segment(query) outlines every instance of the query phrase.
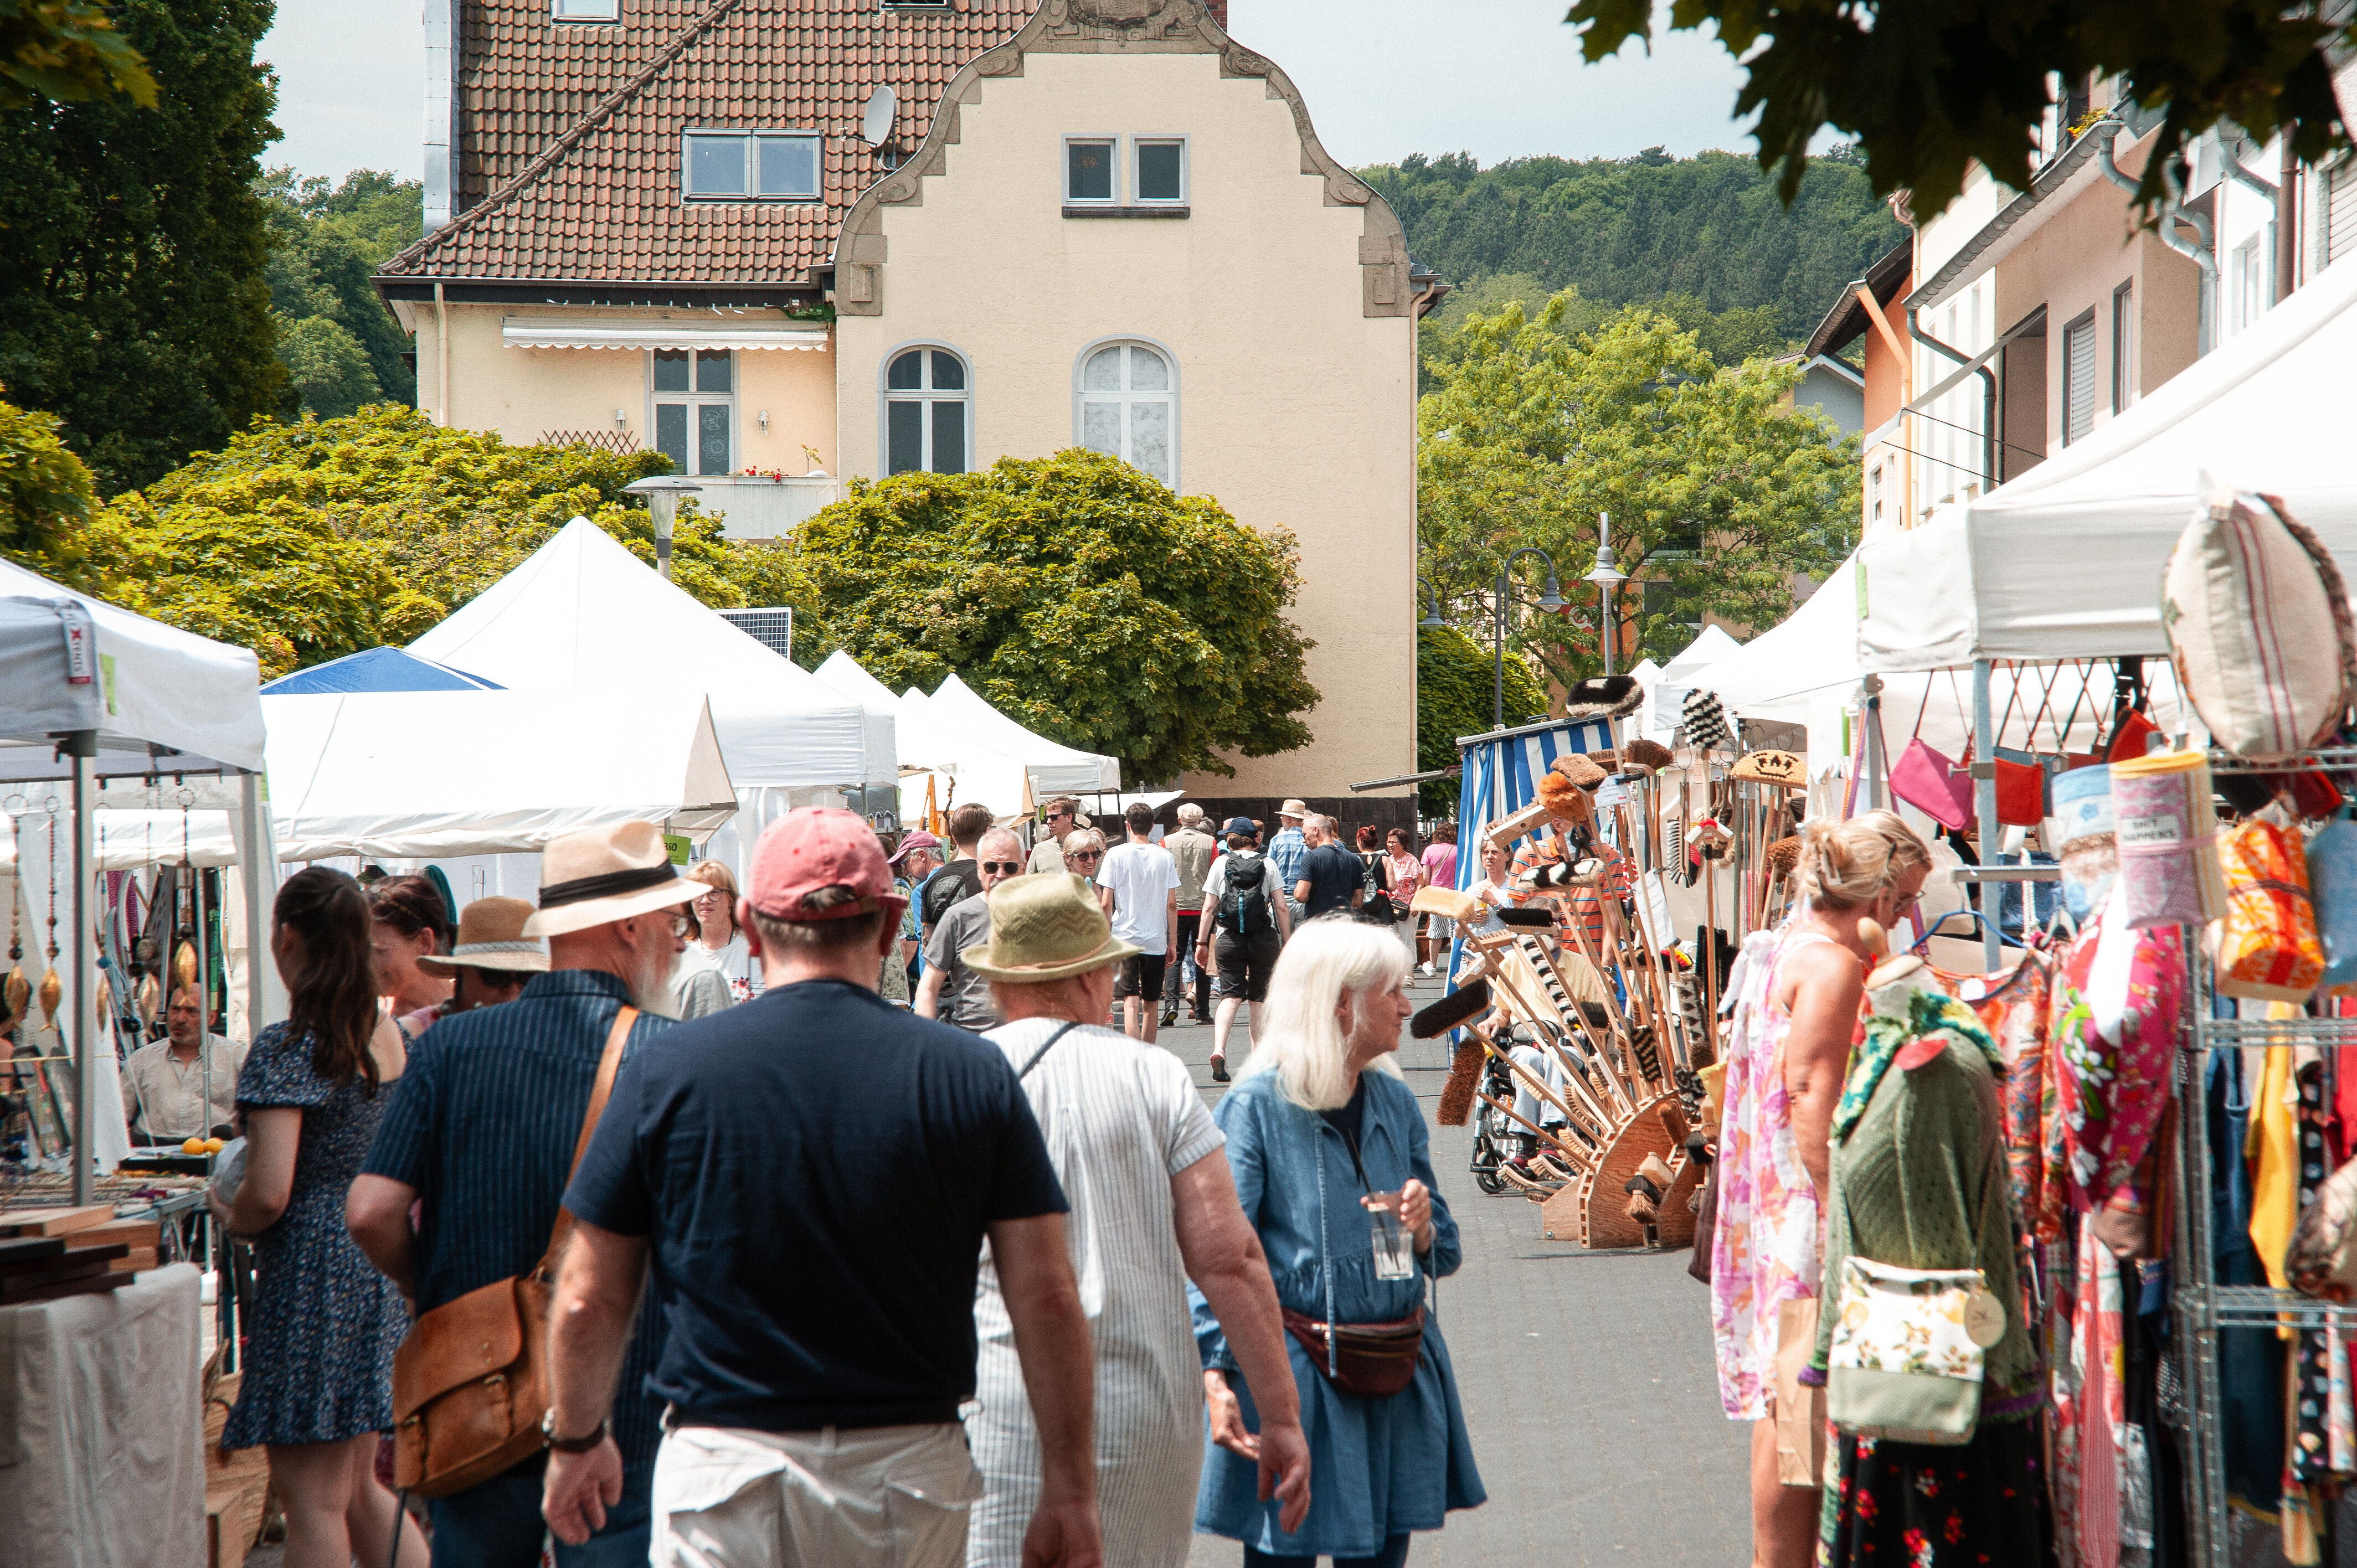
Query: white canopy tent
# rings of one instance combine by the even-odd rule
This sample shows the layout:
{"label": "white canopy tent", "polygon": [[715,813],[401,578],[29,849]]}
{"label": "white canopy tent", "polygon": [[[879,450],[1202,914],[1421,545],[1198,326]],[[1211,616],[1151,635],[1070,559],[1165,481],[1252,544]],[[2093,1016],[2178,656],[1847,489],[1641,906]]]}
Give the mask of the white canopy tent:
{"label": "white canopy tent", "polygon": [[2357,464],[2350,442],[2357,410],[2348,366],[2357,361],[2357,265],[2331,266],[2241,334],[2103,426],[1982,498],[1940,510],[1922,528],[1869,538],[1857,554],[1866,575],[1858,634],[1862,666],[1882,672],[1961,667],[1978,660],[2096,658],[2167,652],[2158,614],[2158,585],[2169,553],[2211,488],[2221,483],[2273,493],[2334,553],[2345,574],[2357,570]]}
{"label": "white canopy tent", "polygon": [[1022,762],[1004,751],[978,743],[952,722],[939,722],[932,715],[931,700],[915,689],[897,697],[845,650],[836,650],[815,671],[819,679],[871,711],[880,710],[894,716],[896,745],[901,767],[899,781],[899,817],[905,824],[921,822],[929,787],[938,806],[980,800],[1004,818],[1021,813],[1026,770]]}
{"label": "white canopy tent", "polygon": [[713,726],[737,790],[784,789],[791,804],[839,804],[845,789],[890,787],[897,773],[892,717],[865,710],[666,581],[586,519],[576,518],[510,574],[409,646],[412,652],[522,692],[576,691],[607,705],[603,723],[627,732],[636,713],[616,705],[614,694],[659,681],[709,696]]}
{"label": "white canopy tent", "polygon": [[[52,917],[64,930],[59,950],[59,1033],[75,1060],[71,1138],[74,1199],[88,1202],[94,1168],[112,1168],[129,1150],[114,1054],[98,1027],[91,898],[95,885],[92,824],[98,781],[102,777],[156,773],[242,774],[234,814],[239,833],[269,841],[268,815],[258,777],[265,760],[257,660],[251,651],[199,638],[80,594],[12,564],[0,562],[0,802],[13,820],[9,907],[28,916],[31,929],[46,930]],[[269,855],[255,855],[245,892],[249,947],[259,950],[258,923],[276,887]],[[271,1002],[261,977],[250,973],[251,1004],[262,1014]],[[68,888],[71,904],[58,909],[52,889]],[[22,830],[28,816],[39,819],[35,832]]]}
{"label": "white canopy tent", "polygon": [[1092,794],[1121,789],[1120,765],[1116,758],[1068,746],[1033,733],[981,697],[953,673],[944,679],[929,698],[925,711],[932,724],[958,733],[961,739],[1014,757],[1022,764],[1039,797],[1058,793]]}

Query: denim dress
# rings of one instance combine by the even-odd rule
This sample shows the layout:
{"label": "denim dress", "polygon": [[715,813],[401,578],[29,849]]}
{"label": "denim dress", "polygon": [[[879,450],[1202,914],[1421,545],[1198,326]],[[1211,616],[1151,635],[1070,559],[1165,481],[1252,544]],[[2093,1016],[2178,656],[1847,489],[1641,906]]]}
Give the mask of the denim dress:
{"label": "denim dress", "polygon": [[[1437,1189],[1424,1118],[1415,1093],[1398,1077],[1369,1069],[1359,1151],[1370,1188],[1394,1191],[1414,1176],[1431,1189],[1435,1242],[1409,1280],[1379,1280],[1373,1270],[1372,1218],[1360,1202],[1363,1190],[1347,1143],[1320,1115],[1286,1101],[1275,1072],[1247,1072],[1215,1109],[1243,1210],[1260,1236],[1281,1305],[1321,1321],[1330,1320],[1345,1324],[1397,1320],[1426,1303],[1418,1368],[1410,1386],[1390,1399],[1363,1399],[1338,1392],[1296,1339],[1286,1340],[1311,1459],[1312,1504],[1298,1533],[1279,1530],[1279,1502],[1258,1500],[1256,1465],[1207,1441],[1195,1520],[1197,1530],[1235,1539],[1272,1555],[1372,1556],[1391,1535],[1440,1529],[1448,1510],[1476,1507],[1485,1501],[1437,1311],[1437,1279],[1456,1271],[1462,1259],[1458,1231]],[[1189,1299],[1203,1366],[1227,1370],[1248,1429],[1259,1431],[1258,1411],[1204,1297],[1190,1286]]]}

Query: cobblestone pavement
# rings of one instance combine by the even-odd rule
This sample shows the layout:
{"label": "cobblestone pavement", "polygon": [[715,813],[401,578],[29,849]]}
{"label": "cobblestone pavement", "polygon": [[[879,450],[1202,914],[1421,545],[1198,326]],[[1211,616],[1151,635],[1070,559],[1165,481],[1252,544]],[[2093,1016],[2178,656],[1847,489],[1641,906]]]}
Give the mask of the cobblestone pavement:
{"label": "cobblestone pavement", "polygon": [[[1469,1130],[1433,1127],[1436,1173],[1463,1235],[1465,1265],[1439,1287],[1437,1315],[1450,1350],[1489,1501],[1482,1509],[1451,1515],[1444,1532],[1417,1536],[1409,1561],[1420,1565],[1621,1564],[1739,1568],[1749,1560],[1747,1433],[1721,1413],[1710,1352],[1706,1289],[1685,1273],[1690,1253],[1597,1252],[1540,1237],[1537,1208],[1520,1197],[1481,1195],[1468,1174]],[[1431,1114],[1448,1069],[1444,1047],[1404,1037],[1399,1062]],[[1210,1028],[1182,1025],[1160,1039],[1190,1065],[1209,1101],[1225,1090],[1209,1080]],[[1189,1568],[1232,1568],[1242,1556],[1235,1543],[1198,1536]],[[1438,982],[1418,978],[1412,991],[1419,1005],[1440,995]],[[1231,1066],[1242,1062],[1241,1039],[1231,1039]]]}

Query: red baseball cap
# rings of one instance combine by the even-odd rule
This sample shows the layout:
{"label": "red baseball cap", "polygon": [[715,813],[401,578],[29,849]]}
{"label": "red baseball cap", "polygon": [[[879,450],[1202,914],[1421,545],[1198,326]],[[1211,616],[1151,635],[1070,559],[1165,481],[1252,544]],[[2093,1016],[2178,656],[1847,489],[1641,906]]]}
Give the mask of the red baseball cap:
{"label": "red baseball cap", "polygon": [[[880,842],[867,822],[856,814],[840,808],[806,808],[791,811],[770,825],[759,841],[753,862],[748,901],[754,911],[769,918],[802,922],[853,918],[887,910],[896,920],[909,901],[896,895]],[[812,893],[835,885],[850,888],[856,897],[824,908],[805,908],[804,899]]]}

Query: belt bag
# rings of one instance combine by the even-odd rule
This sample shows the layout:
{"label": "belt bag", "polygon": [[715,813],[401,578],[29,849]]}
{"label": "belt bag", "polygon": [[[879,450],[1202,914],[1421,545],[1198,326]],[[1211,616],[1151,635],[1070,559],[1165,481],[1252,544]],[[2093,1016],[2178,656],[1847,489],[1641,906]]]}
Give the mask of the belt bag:
{"label": "belt bag", "polygon": [[[1361,1398],[1387,1398],[1406,1389],[1417,1369],[1425,1312],[1420,1304],[1407,1317],[1389,1322],[1330,1325],[1287,1308],[1283,1313],[1284,1326],[1338,1391]],[[1332,1371],[1329,1372],[1330,1338]]]}
{"label": "belt bag", "polygon": [[1986,1294],[1985,1278],[1979,1270],[1918,1271],[1888,1265],[1853,1255],[1845,1259],[1828,1360],[1827,1417],[1844,1431],[1862,1437],[1939,1445],[1963,1445],[1974,1436],[1981,1402],[1985,1351],[1967,1333],[1967,1303],[1976,1292]]}
{"label": "belt bag", "polygon": [[[530,1273],[480,1287],[419,1316],[395,1355],[393,1380],[396,1487],[423,1498],[438,1498],[476,1486],[533,1457],[546,1445],[540,1423],[551,1402],[547,1361],[548,1322],[554,1265],[571,1226],[571,1215],[561,1208],[546,1251]],[[568,1173],[577,1168],[607,1101],[637,1008],[624,1005],[608,1035]]]}

